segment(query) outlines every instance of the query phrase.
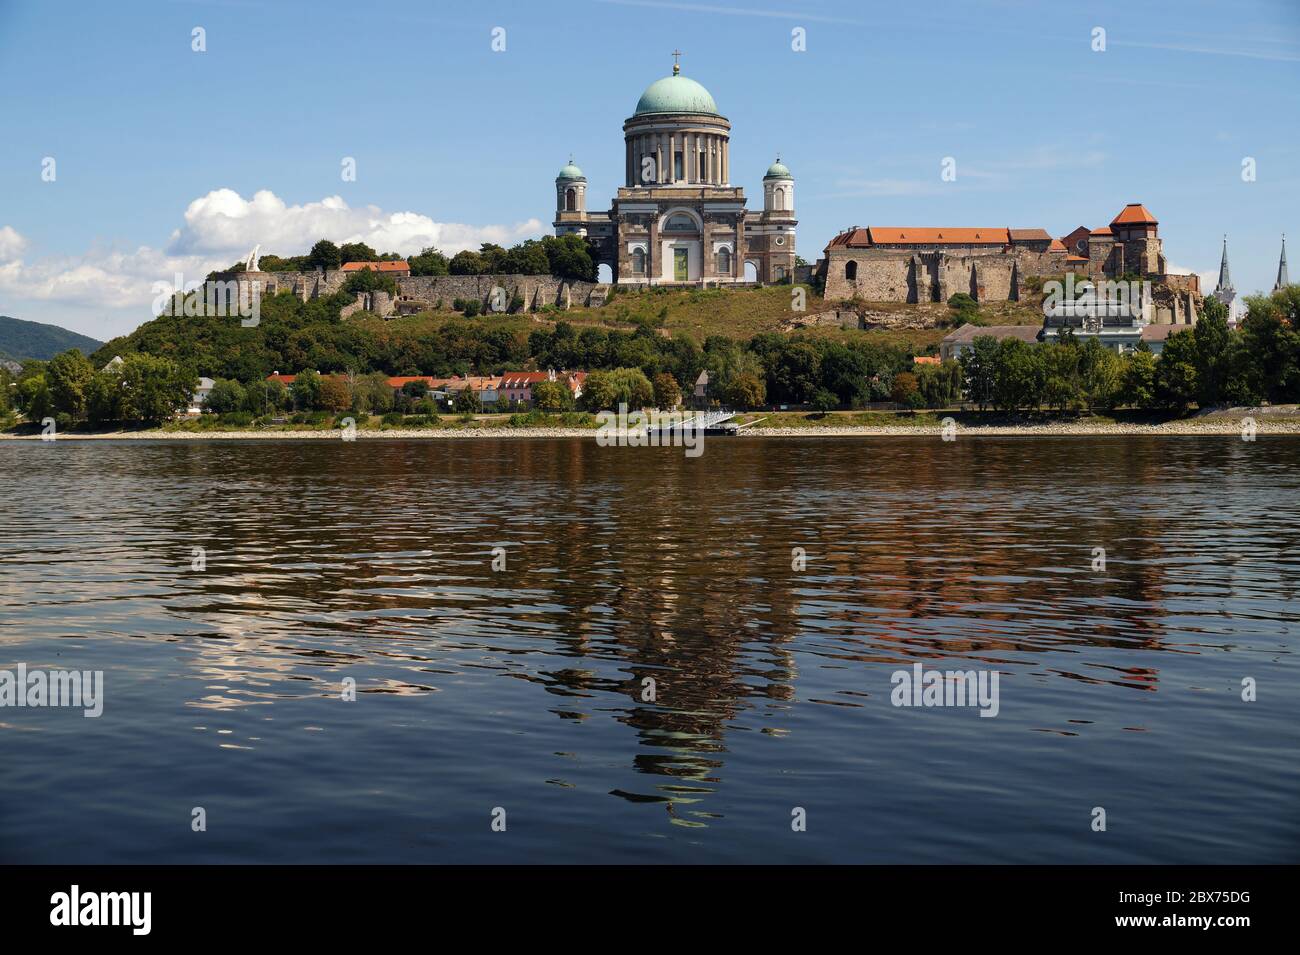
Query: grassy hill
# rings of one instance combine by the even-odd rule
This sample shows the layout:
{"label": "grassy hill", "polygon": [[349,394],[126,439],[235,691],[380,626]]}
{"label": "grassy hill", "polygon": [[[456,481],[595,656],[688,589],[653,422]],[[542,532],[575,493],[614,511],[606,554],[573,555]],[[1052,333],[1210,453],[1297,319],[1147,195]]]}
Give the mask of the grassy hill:
{"label": "grassy hill", "polygon": [[9,357],[19,361],[34,359],[47,360],[64,351],[77,347],[87,356],[101,347],[102,342],[54,325],[22,320],[0,315],[0,357]]}

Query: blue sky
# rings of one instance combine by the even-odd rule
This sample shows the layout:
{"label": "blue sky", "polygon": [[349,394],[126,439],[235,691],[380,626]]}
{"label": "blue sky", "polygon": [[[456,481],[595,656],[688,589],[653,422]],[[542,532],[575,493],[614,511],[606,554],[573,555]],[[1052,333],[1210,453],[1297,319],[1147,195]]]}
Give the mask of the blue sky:
{"label": "blue sky", "polygon": [[[644,87],[671,70],[673,49],[683,50],[683,71],[707,87],[732,123],[732,177],[758,205],[763,172],[778,150],[795,175],[799,252],[811,262],[837,230],[854,224],[1042,227],[1059,237],[1078,225],[1103,226],[1129,201],[1142,201],[1157,216],[1171,267],[1217,272],[1221,235],[1228,232],[1234,280],[1244,293],[1272,287],[1282,231],[1300,239],[1300,7],[1298,0],[1056,3],[1015,0],[910,3],[765,1],[702,3],[625,0],[377,4],[236,0],[62,4],[0,0],[0,78],[6,120],[0,142],[0,314],[60,324],[103,339],[148,320],[153,284],[182,271],[187,281],[244,256],[258,240],[268,252],[299,254],[321,233],[413,252],[429,238],[448,251],[489,238],[506,244],[550,231],[554,174],[572,152],[589,178],[589,207],[603,207],[624,173],[621,127]],[[956,159],[957,181],[941,181],[941,161]],[[356,159],[356,181],[340,178],[343,157]],[[493,27],[505,27],[505,52],[491,50]],[[206,53],[191,50],[194,27],[206,31]],[[1106,29],[1106,51],[1091,50],[1093,28]],[[791,30],[806,29],[806,51],[792,50]],[[1242,181],[1244,158],[1255,159],[1256,181]],[[45,157],[55,159],[55,181],[41,180]]]}

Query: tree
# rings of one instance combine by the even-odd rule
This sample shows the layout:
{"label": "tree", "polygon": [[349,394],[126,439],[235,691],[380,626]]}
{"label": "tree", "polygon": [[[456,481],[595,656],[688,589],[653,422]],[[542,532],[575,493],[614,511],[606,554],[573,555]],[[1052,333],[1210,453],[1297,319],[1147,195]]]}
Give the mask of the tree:
{"label": "tree", "polygon": [[750,409],[760,407],[765,403],[766,395],[766,388],[763,380],[754,374],[744,372],[735,375],[726,385],[723,392],[725,400],[734,408],[743,409]]}
{"label": "tree", "polygon": [[380,256],[374,249],[362,242],[346,243],[340,247],[339,252],[343,263],[354,262],[373,262],[380,261]]}
{"label": "tree", "polygon": [[812,395],[809,402],[812,409],[817,412],[824,414],[834,410],[838,407],[839,401],[835,394],[824,388],[818,388]]}
{"label": "tree", "polygon": [[87,406],[87,391],[95,369],[77,348],[57,354],[49,363],[45,375],[52,403],[56,412],[66,414],[75,419],[84,418]]}
{"label": "tree", "polygon": [[[55,409],[44,371],[38,373],[21,375],[17,384],[17,406],[31,423],[39,423],[46,417],[51,417]],[[24,367],[24,373],[28,368]]]}
{"label": "tree", "polygon": [[1110,410],[1119,402],[1123,384],[1123,365],[1118,354],[1100,343],[1096,338],[1089,338],[1082,347],[1079,362],[1080,379],[1082,398],[1091,412],[1099,409]]}
{"label": "tree", "polygon": [[124,420],[126,416],[124,383],[120,374],[113,370],[96,372],[92,378],[87,389],[87,418],[95,425]]}
{"label": "tree", "polygon": [[503,271],[509,274],[530,275],[550,275],[550,261],[541,243],[535,240],[529,240],[514,247],[504,257]]}
{"label": "tree", "polygon": [[991,336],[976,336],[973,341],[971,349],[963,350],[959,357],[967,394],[970,400],[977,402],[982,412],[992,400],[993,396],[995,364],[998,352],[998,341]]}
{"label": "tree", "polygon": [[597,277],[597,268],[592,243],[582,236],[571,234],[563,236],[547,236],[540,241],[549,261],[549,273],[556,277],[569,280],[594,282]]}
{"label": "tree", "polygon": [[1042,402],[1045,391],[1046,370],[1037,347],[1016,338],[1009,338],[999,341],[993,359],[993,404],[1000,410],[1017,410],[1023,408],[1037,408]]}
{"label": "tree", "polygon": [[1156,398],[1159,403],[1170,408],[1185,410],[1196,398],[1199,389],[1196,368],[1196,346],[1194,337],[1185,331],[1171,335],[1167,338],[1156,363]]}
{"label": "tree", "polygon": [[594,412],[613,409],[617,401],[617,393],[611,375],[604,371],[592,371],[587,377],[584,383],[582,401],[587,410]]}
{"label": "tree", "polygon": [[654,403],[655,395],[652,384],[640,368],[626,367],[614,369],[609,375],[615,394],[615,404],[625,404],[631,410],[643,409]]}
{"label": "tree", "polygon": [[681,390],[676,379],[668,373],[660,372],[654,376],[652,383],[655,406],[660,409],[669,410],[675,409],[681,402]]}
{"label": "tree", "polygon": [[1197,403],[1202,407],[1208,407],[1222,403],[1226,382],[1231,374],[1231,332],[1227,324],[1227,308],[1214,298],[1206,298],[1202,314],[1191,330],[1194,346],[1193,363],[1196,369],[1197,381]]}
{"label": "tree", "polygon": [[315,405],[316,410],[321,410],[334,413],[348,410],[352,405],[352,397],[346,379],[340,376],[333,375],[326,377],[321,377],[319,390]]}
{"label": "tree", "polygon": [[472,275],[485,274],[484,261],[480,254],[471,250],[463,250],[453,256],[449,264],[449,274],[454,275]]}
{"label": "tree", "polygon": [[350,295],[354,295],[359,292],[367,292],[382,290],[395,297],[399,294],[396,281],[391,275],[380,273],[373,269],[363,268],[352,273],[342,287],[342,291]]}
{"label": "tree", "polygon": [[817,348],[807,341],[793,341],[785,344],[778,354],[769,374],[769,391],[773,391],[780,397],[793,403],[801,403],[810,400],[820,381],[820,356]]}
{"label": "tree", "polygon": [[339,248],[331,241],[322,239],[313,246],[306,258],[306,264],[309,270],[336,270],[341,268],[342,260]]}
{"label": "tree", "polygon": [[468,385],[458,391],[454,404],[456,410],[466,414],[472,414],[481,412],[482,406],[480,395]]}
{"label": "tree", "polygon": [[532,389],[532,399],[534,407],[540,410],[550,412],[557,412],[570,409],[573,403],[570,389],[564,384],[558,381],[543,381],[534,385]]}
{"label": "tree", "polygon": [[910,373],[901,373],[894,376],[891,386],[890,396],[892,401],[905,405],[909,404],[911,396],[919,393],[919,387],[917,375]]}
{"label": "tree", "polygon": [[244,410],[247,403],[247,392],[239,382],[227,379],[216,379],[209,393],[205,402],[204,410],[216,414],[229,413]]}
{"label": "tree", "polygon": [[1124,404],[1143,409],[1152,408],[1156,401],[1156,357],[1144,342],[1138,348],[1129,354],[1125,360],[1121,393],[1121,399]]}
{"label": "tree", "polygon": [[440,276],[449,274],[449,259],[433,246],[425,247],[419,254],[409,257],[408,262],[412,276]]}
{"label": "tree", "polygon": [[925,407],[934,408],[948,407],[958,401],[961,395],[962,379],[960,364],[954,360],[947,360],[938,365],[930,364],[918,365],[915,373],[919,391]]}
{"label": "tree", "polygon": [[293,406],[297,409],[304,410],[310,410],[316,408],[320,394],[322,378],[315,370],[305,370],[296,375],[295,379],[290,388],[290,394]]}
{"label": "tree", "polygon": [[183,368],[174,361],[145,354],[132,354],[124,357],[121,369],[123,400],[123,415],[125,419],[151,423],[166,421],[188,405],[198,382],[198,376]]}
{"label": "tree", "polygon": [[357,410],[378,415],[384,414],[394,409],[394,390],[389,384],[386,375],[380,372],[363,375],[356,381],[353,388],[354,404]]}

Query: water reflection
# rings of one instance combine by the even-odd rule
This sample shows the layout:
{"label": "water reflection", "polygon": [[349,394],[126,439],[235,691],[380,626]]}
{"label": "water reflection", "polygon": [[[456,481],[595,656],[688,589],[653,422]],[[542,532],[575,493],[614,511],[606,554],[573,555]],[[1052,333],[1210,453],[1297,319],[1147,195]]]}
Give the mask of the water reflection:
{"label": "water reflection", "polygon": [[[730,753],[752,734],[793,746],[814,738],[830,761],[842,734],[905,733],[890,721],[888,673],[917,661],[1001,669],[1005,696],[1036,700],[993,722],[1062,739],[1150,728],[1135,698],[1185,692],[1195,682],[1231,690],[1218,658],[1240,652],[1293,668],[1298,442],[1190,439],[880,440],[714,440],[696,461],[670,449],[603,449],[584,441],[342,442],[0,445],[0,467],[17,491],[0,503],[0,646],[11,661],[48,659],[67,641],[140,665],[123,649],[142,642],[169,649],[149,665],[160,667],[201,735],[245,709],[281,719],[308,700],[335,700],[347,675],[363,697],[411,698],[406,707],[438,706],[438,697],[456,697],[459,714],[527,726],[551,719],[587,727],[586,780],[629,804],[661,803],[676,826],[705,827],[724,817]],[[561,754],[536,751],[519,773],[558,790],[572,788]],[[257,751],[267,740],[248,734],[218,744]],[[190,570],[192,547],[206,548],[207,570]],[[1106,573],[1091,570],[1094,547],[1107,549]],[[806,550],[807,569],[792,571],[792,548]],[[490,570],[496,547],[505,548],[507,570]],[[950,730],[960,737],[984,730],[968,722]]]}

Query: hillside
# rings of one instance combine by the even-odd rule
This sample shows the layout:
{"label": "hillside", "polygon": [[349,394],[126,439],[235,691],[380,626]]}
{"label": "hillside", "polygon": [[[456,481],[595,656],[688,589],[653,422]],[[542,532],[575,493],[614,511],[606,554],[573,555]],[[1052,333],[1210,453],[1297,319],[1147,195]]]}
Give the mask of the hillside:
{"label": "hillside", "polygon": [[[99,366],[115,356],[143,352],[176,360],[200,375],[250,381],[274,371],[380,371],[398,375],[488,372],[521,367],[542,357],[530,339],[563,323],[586,341],[586,353],[565,353],[567,362],[593,360],[601,354],[649,354],[632,340],[656,341],[651,350],[700,349],[713,337],[744,343],[761,334],[783,334],[817,342],[886,347],[903,354],[931,354],[959,319],[946,305],[858,304],[828,303],[808,293],[803,311],[792,311],[795,289],[789,286],[726,290],[662,290],[617,294],[603,307],[467,317],[449,309],[382,319],[365,311],[340,319],[340,308],[352,299],[343,294],[302,302],[285,293],[262,301],[260,326],[245,329],[234,318],[160,317],[103,346],[91,359]],[[979,311],[984,324],[1037,324],[1042,314],[1032,303],[991,303]]]}
{"label": "hillside", "polygon": [[87,336],[54,325],[22,320],[0,315],[0,357],[8,357],[19,361],[32,359],[46,360],[63,351],[76,347],[88,355],[100,348],[103,343]]}

